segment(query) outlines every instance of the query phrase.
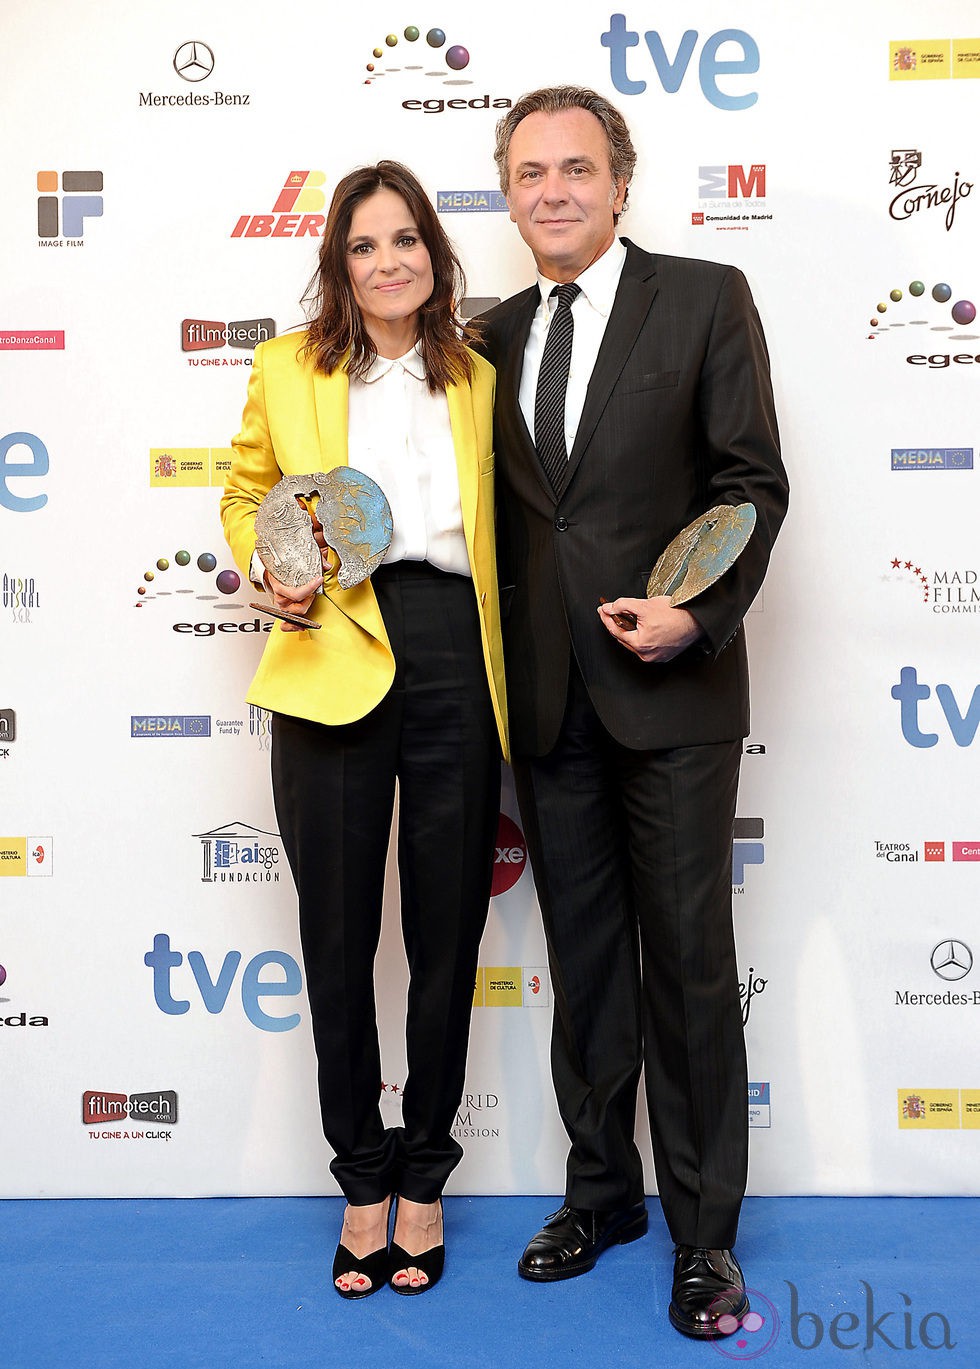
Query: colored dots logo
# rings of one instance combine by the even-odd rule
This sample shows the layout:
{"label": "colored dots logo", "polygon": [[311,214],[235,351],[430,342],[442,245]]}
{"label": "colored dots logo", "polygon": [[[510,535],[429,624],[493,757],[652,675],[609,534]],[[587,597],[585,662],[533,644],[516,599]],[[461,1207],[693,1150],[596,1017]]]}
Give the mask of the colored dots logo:
{"label": "colored dots logo", "polygon": [[[890,290],[887,297],[879,300],[869,321],[872,332],[869,339],[891,329],[910,327],[926,327],[935,332],[947,332],[962,340],[972,340],[978,335],[970,333],[956,333],[953,327],[968,328],[976,320],[977,310],[974,302],[966,298],[958,299],[950,305],[954,297],[953,287],[948,282],[938,282],[928,288],[922,280],[914,280],[908,284],[908,302],[902,288],[897,287]],[[917,307],[916,302],[921,301],[923,306],[928,307],[928,299],[943,309],[940,322],[935,322],[935,313],[931,317],[907,317],[906,310]],[[948,305],[948,316],[945,311]]]}
{"label": "colored dots logo", "polygon": [[[180,549],[173,554],[171,567],[171,558],[160,556],[143,574],[143,583],[138,587],[135,607],[140,608],[152,600],[173,596],[193,596],[197,601],[217,603],[221,608],[240,608],[241,604],[222,602],[239,591],[241,579],[236,570],[226,569],[216,573],[217,557],[211,552],[201,552],[195,559],[187,549]],[[194,581],[189,584],[178,572],[189,569]],[[206,579],[203,586],[195,571]]]}
{"label": "colored dots logo", "polygon": [[780,1323],[777,1310],[765,1295],[754,1289],[746,1289],[751,1309],[738,1318],[727,1312],[718,1319],[719,1336],[710,1340],[711,1347],[728,1360],[745,1361],[760,1357],[770,1350],[778,1337]]}
{"label": "colored dots logo", "polygon": [[371,60],[367,62],[365,84],[372,84],[382,76],[406,72],[421,73],[431,78],[439,78],[444,85],[469,85],[472,81],[459,75],[470,65],[470,54],[467,48],[459,44],[447,44],[447,33],[442,29],[435,26],[424,32],[416,25],[407,25],[401,34],[389,33],[371,49]]}

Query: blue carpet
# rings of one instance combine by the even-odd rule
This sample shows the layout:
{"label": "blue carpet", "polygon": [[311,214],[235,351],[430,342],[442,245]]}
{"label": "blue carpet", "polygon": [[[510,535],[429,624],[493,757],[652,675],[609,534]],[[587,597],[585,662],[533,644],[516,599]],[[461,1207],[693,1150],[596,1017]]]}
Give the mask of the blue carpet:
{"label": "blue carpet", "polygon": [[667,1324],[671,1249],[654,1199],[648,1237],[605,1253],[593,1273],[558,1285],[532,1285],[518,1278],[514,1264],[523,1245],[558,1199],[453,1197],[446,1201],[447,1271],[438,1288],[408,1300],[388,1291],[348,1304],[334,1295],[329,1272],[342,1212],[341,1199],[80,1200],[0,1202],[4,1237],[0,1245],[0,1363],[7,1369],[136,1369],[148,1364],[180,1369],[269,1366],[328,1369],[452,1369],[634,1366],[655,1369],[755,1360],[765,1369],[791,1364],[845,1366],[873,1356],[877,1364],[927,1363],[974,1369],[980,1364],[980,1327],[972,1298],[978,1265],[977,1199],[755,1198],[745,1202],[738,1251],[764,1325],[715,1344],[688,1342]]}

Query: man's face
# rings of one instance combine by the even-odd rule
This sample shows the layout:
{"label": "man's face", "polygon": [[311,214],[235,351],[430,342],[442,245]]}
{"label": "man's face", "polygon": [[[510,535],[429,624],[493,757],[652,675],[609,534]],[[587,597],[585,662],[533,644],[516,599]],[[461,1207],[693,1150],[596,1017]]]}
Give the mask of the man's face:
{"label": "man's face", "polygon": [[520,121],[512,136],[509,148],[509,181],[507,197],[510,216],[533,253],[540,272],[559,283],[573,280],[607,250],[614,238],[614,215],[621,211],[627,187],[622,177],[614,181],[610,167],[608,139],[601,124],[589,111],[577,108],[553,114],[537,112]]}

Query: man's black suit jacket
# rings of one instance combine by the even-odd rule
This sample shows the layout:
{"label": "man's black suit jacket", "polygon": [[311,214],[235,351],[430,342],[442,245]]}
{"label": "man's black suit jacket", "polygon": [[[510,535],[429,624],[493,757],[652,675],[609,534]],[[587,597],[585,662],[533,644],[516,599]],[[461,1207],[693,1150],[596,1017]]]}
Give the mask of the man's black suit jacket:
{"label": "man's black suit jacket", "polygon": [[[625,239],[627,259],[587,394],[561,497],[556,499],[535,452],[518,400],[524,348],[540,296],[536,285],[499,305],[484,317],[485,352],[496,367],[495,438],[499,550],[505,653],[513,750],[517,757],[543,755],[552,748],[562,721],[572,651],[599,718],[614,738],[631,749],[658,749],[733,740],[749,732],[748,675],[742,620],[763,582],[772,545],[787,507],[788,486],[780,455],[766,343],[746,281],[738,269],[709,262],[647,253]],[[643,663],[609,636],[595,612],[600,598],[644,597],[649,574],[660,553],[684,526],[717,503],[755,505],[757,526],[742,556],[720,581],[685,606],[699,619],[706,639],[666,664]]]}

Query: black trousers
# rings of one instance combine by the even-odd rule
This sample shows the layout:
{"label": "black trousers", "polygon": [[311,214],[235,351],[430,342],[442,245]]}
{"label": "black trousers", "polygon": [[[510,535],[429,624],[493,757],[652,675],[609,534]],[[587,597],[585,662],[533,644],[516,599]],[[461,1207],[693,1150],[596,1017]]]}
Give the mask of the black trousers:
{"label": "black trousers", "polygon": [[[300,927],[317,1060],[323,1133],[336,1154],[330,1168],[350,1203],[376,1203],[393,1191],[417,1202],[434,1202],[463,1152],[451,1133],[462,1092],[478,950],[488,911],[499,805],[500,749],[484,666],[472,582],[421,563],[400,563],[375,571],[373,582],[396,661],[396,679],[387,696],[367,716],[346,726],[329,727],[281,714],[273,718],[272,776],[277,818],[298,894]],[[386,857],[397,777],[399,788],[398,859],[403,934],[410,975],[406,1025],[408,1072],[404,1087],[402,1128],[385,1128],[379,1107],[382,1074],[373,967],[380,935]]]}
{"label": "black trousers", "polygon": [[552,1066],[558,1104],[571,1144],[567,1163],[566,1200],[572,1206],[606,1211],[640,1202],[644,1192],[642,1164],[634,1139],[636,1093],[643,1064],[658,1188],[668,1226],[674,1242],[723,1248],[733,1246],[746,1179],[748,1134],[747,1076],[731,913],[732,839],[741,742],[657,751],[633,751],[614,742],[598,719],[574,664],[566,713],[556,747],[548,756],[514,763],[516,786],[546,934],[554,992]]}

